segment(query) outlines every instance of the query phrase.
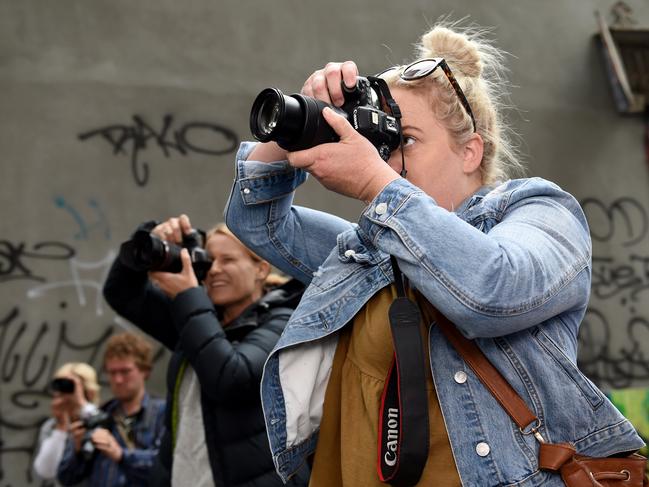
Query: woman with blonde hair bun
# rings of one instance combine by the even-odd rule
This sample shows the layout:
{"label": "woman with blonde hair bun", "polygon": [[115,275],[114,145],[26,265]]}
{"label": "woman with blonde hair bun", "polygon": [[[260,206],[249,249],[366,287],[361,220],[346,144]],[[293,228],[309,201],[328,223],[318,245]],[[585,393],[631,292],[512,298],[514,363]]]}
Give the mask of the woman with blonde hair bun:
{"label": "woman with blonde hair bun", "polygon": [[[290,152],[285,139],[267,139],[261,144],[243,142],[236,158],[236,178],[225,215],[229,228],[254,252],[309,286],[265,365],[261,391],[271,448],[279,474],[285,479],[310,457],[314,458],[310,487],[333,486],[365,487],[385,484],[432,486],[562,486],[560,474],[539,467],[540,441],[570,444],[581,454],[600,457],[634,451],[644,444],[632,426],[576,367],[578,329],[587,307],[591,280],[591,243],[586,219],[576,199],[553,183],[539,178],[507,179],[520,168],[502,113],[504,92],[503,54],[486,39],[480,28],[465,28],[447,22],[433,27],[421,38],[413,63],[389,68],[370,81],[382,94],[384,112],[395,119],[401,139],[393,151],[381,153],[340,114],[326,106],[321,115],[340,140]],[[528,428],[519,428],[443,334],[445,317],[487,356],[536,416]],[[355,62],[329,63],[306,79],[301,94],[338,107],[359,82]],[[366,203],[357,223],[293,204],[293,193],[311,175],[329,190]],[[279,112],[270,129],[284,123]]]}

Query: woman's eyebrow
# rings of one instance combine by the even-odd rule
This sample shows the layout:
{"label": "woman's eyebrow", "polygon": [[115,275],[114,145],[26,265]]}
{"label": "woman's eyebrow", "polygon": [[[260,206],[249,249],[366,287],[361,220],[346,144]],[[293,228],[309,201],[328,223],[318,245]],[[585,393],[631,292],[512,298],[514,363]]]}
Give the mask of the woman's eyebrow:
{"label": "woman's eyebrow", "polygon": [[403,125],[402,127],[402,131],[406,131],[407,130],[413,132],[413,131],[416,132],[423,133],[423,130],[420,128],[416,126],[412,125]]}

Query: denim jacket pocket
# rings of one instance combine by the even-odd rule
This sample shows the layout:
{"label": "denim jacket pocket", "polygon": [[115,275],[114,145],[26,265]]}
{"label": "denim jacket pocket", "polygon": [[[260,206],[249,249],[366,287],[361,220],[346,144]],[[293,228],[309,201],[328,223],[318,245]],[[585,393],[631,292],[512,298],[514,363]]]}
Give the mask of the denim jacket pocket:
{"label": "denim jacket pocket", "polygon": [[303,298],[323,295],[331,292],[337,287],[334,300],[345,299],[370,295],[384,285],[383,281],[385,277],[381,270],[381,263],[388,257],[371,245],[362,241],[358,236],[356,230],[352,229],[337,235],[337,245],[313,275],[311,283],[305,292]]}
{"label": "denim jacket pocket", "polygon": [[577,367],[565,354],[550,336],[537,327],[531,331],[532,335],[557,365],[559,365],[565,374],[575,385],[578,388],[594,410],[601,406],[604,401],[603,395],[582,373]]}
{"label": "denim jacket pocket", "polygon": [[370,249],[367,244],[362,242],[357,233],[356,228],[342,233],[337,236],[337,246],[338,260],[343,263],[354,263],[364,265],[375,265],[381,260],[378,249]]}

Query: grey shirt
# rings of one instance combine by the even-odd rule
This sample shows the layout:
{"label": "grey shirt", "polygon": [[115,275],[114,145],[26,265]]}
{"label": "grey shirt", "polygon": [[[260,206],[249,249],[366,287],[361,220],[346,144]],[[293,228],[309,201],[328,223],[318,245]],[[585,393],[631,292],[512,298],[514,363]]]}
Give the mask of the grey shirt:
{"label": "grey shirt", "polygon": [[209,460],[206,444],[201,402],[200,384],[197,375],[189,363],[185,370],[180,387],[179,396],[179,415],[177,437],[173,455],[172,480],[172,487],[182,487],[190,485],[194,487],[214,487],[214,483]]}

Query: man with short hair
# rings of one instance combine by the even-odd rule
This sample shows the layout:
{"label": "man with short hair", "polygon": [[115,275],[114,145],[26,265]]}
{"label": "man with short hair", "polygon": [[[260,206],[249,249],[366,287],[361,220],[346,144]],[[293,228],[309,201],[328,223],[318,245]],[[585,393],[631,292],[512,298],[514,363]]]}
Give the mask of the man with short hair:
{"label": "man with short hair", "polygon": [[58,481],[64,485],[74,485],[86,479],[92,487],[115,486],[144,486],[148,484],[148,474],[158,450],[159,444],[164,432],[164,417],[165,401],[150,397],[146,391],[145,384],[152,366],[152,347],[143,337],[130,333],[123,333],[110,337],[104,355],[104,366],[114,398],[102,406],[104,418],[97,416],[83,422],[79,421],[72,423],[64,455],[58,469]]}

